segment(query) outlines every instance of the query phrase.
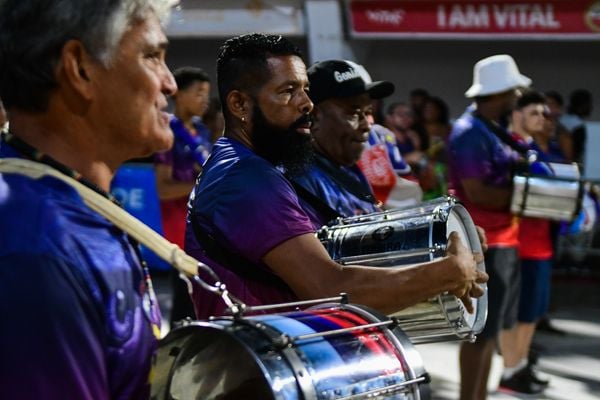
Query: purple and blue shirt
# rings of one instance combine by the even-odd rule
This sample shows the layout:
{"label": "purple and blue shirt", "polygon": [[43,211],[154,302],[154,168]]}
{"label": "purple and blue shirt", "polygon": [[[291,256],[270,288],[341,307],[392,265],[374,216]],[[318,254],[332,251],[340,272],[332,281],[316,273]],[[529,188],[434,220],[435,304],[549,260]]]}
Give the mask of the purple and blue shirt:
{"label": "purple and blue shirt", "polygon": [[[331,175],[315,163],[308,170],[305,174],[295,178],[296,182],[301,185],[343,217],[349,217],[357,215],[367,214],[380,211],[373,203],[359,198],[339,182],[332,178]],[[350,178],[354,180],[368,191],[370,191],[370,186],[365,176],[356,165],[349,167],[342,167],[336,165],[320,154],[316,154],[322,163],[328,164],[330,168],[338,169],[340,173],[346,174]],[[317,229],[330,222],[306,201],[301,200],[302,206],[310,217],[313,223],[314,228]]]}
{"label": "purple and blue shirt", "polygon": [[[235,254],[249,262],[251,268],[267,274],[273,274],[262,260],[265,255],[280,244],[299,235],[314,232],[313,224],[299,203],[295,190],[280,170],[239,142],[223,136],[214,144],[212,153],[205,165],[190,198],[190,206],[186,230],[185,249],[187,253],[204,262],[213,269],[233,294],[249,305],[269,304],[297,300],[290,288],[274,286],[260,279],[249,279],[241,276],[224,263],[209,257],[194,234],[194,224],[226,251]],[[207,291],[195,286],[193,300],[198,318],[222,314],[226,307],[220,298]]]}
{"label": "purple and blue shirt", "polygon": [[[174,115],[170,117],[170,126],[174,136],[174,143],[171,149],[155,154],[155,164],[160,164],[170,166],[172,170],[172,180],[180,182],[188,182],[192,184],[195,180],[202,166],[211,152],[210,132],[198,117],[194,117],[192,121],[196,132],[195,136],[189,132],[182,121]],[[160,201],[160,205],[163,233],[168,240],[183,248],[188,196]]]}
{"label": "purple and blue shirt", "polygon": [[483,122],[472,114],[472,110],[470,106],[465,113],[454,123],[448,144],[449,178],[450,191],[458,197],[465,205],[476,225],[481,226],[486,232],[488,243],[491,247],[514,247],[518,245],[518,219],[511,214],[509,209],[499,211],[487,209],[474,204],[469,199],[462,185],[462,179],[479,179],[486,185],[500,187],[511,188],[512,183],[511,170],[519,155],[507,145],[502,142]]}
{"label": "purple and blue shirt", "polygon": [[[147,284],[135,250],[126,234],[84,204],[78,193],[64,182],[48,177],[35,180],[18,174],[0,174],[0,320],[4,323],[0,332],[0,384],[3,399],[145,399],[149,397],[149,379],[153,354],[156,348],[156,330],[160,323],[160,314],[151,289]],[[0,158],[20,157],[12,147],[4,142],[0,145]]]}

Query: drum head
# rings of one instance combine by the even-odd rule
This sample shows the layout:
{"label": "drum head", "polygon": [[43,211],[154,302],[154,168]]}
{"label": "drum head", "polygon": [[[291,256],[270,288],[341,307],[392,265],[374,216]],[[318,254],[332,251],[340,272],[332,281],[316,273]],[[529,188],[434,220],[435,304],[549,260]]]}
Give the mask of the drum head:
{"label": "drum head", "polygon": [[219,325],[207,323],[193,323],[173,331],[162,340],[157,354],[156,379],[152,384],[151,399],[155,400],[238,399],[274,399],[270,385],[253,354],[244,344],[228,333]]}
{"label": "drum head", "polygon": [[[464,207],[460,203],[453,206],[448,218],[446,226],[448,235],[453,231],[457,232],[463,245],[473,252],[482,253],[481,243],[474,224],[470,216]],[[474,334],[480,333],[484,328],[487,316],[487,293],[478,299],[471,298],[475,311],[472,315],[464,310],[462,317],[465,321],[466,325],[471,329]],[[482,260],[477,266],[479,270],[485,272],[485,264]],[[455,318],[450,317],[453,321]]]}

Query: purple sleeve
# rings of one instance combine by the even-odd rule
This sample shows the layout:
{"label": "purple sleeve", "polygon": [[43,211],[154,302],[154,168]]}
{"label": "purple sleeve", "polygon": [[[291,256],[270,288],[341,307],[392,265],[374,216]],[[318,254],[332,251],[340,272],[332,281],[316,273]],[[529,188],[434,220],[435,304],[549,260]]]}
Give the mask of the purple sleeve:
{"label": "purple sleeve", "polygon": [[104,341],[100,313],[95,309],[88,289],[82,285],[80,279],[65,262],[45,256],[27,255],[13,255],[0,258],[0,318],[4,324],[0,332],[0,384],[3,399],[92,399],[101,400],[110,398],[103,343]]}
{"label": "purple sleeve", "polygon": [[222,198],[220,204],[215,213],[214,222],[223,235],[234,247],[238,252],[254,263],[259,263],[264,255],[281,243],[294,237],[315,231],[308,217],[299,204],[296,193],[291,186],[277,170],[266,171],[261,174],[249,174],[240,167],[228,180],[228,187],[221,192]]}

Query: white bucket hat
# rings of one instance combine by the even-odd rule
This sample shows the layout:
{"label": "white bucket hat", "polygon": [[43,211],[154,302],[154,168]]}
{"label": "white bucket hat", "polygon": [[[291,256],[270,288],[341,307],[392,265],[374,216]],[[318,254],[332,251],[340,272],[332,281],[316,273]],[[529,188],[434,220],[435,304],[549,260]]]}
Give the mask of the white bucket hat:
{"label": "white bucket hat", "polygon": [[473,84],[465,93],[466,98],[489,95],[503,92],[513,88],[523,87],[527,87],[532,83],[531,79],[521,74],[513,58],[505,54],[500,55],[496,55],[485,58],[477,62],[474,67],[473,76]]}

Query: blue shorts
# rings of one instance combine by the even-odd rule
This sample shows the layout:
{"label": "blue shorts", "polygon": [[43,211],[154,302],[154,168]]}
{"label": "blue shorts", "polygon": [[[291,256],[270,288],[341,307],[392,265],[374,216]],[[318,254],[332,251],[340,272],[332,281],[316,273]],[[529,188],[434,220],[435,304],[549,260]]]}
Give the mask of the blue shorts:
{"label": "blue shorts", "polygon": [[551,260],[521,260],[521,276],[522,284],[520,296],[518,321],[529,323],[535,322],[541,318],[547,311],[549,306],[550,292],[551,270],[552,265]]}

